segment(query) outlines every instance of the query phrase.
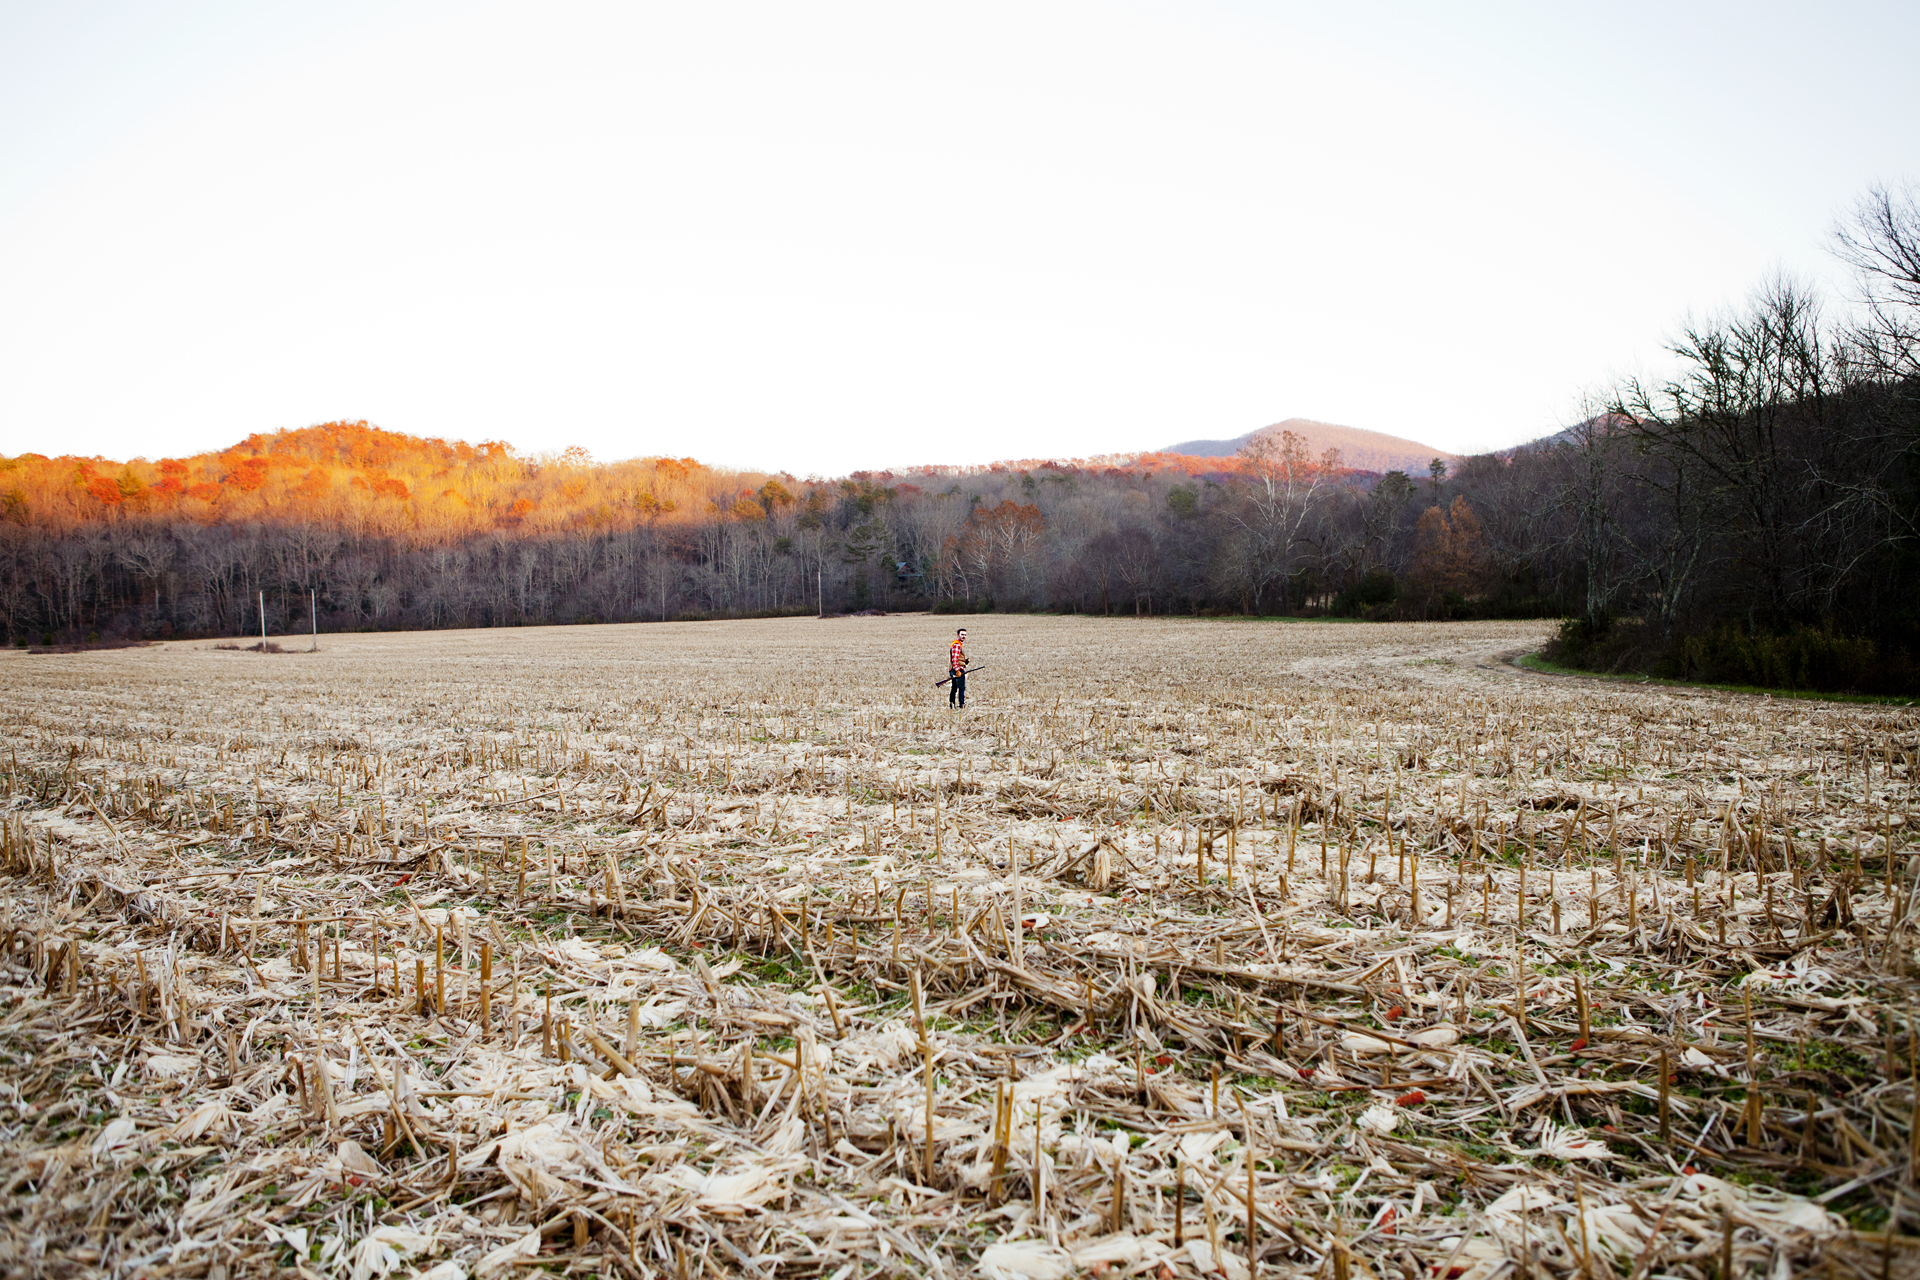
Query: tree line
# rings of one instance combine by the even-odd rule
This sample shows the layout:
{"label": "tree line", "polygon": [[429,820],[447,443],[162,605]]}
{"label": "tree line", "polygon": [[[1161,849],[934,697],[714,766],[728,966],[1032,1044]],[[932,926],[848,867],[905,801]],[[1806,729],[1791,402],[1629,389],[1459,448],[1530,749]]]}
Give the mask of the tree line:
{"label": "tree line", "polygon": [[1581,667],[1780,687],[1918,693],[1920,534],[1920,188],[1879,186],[1863,195],[1834,232],[1833,248],[1854,271],[1855,305],[1836,315],[1813,289],[1782,277],[1765,282],[1743,306],[1685,326],[1670,346],[1676,370],[1664,379],[1626,381],[1555,445],[1564,473],[1557,493],[1572,532],[1582,596],[1548,654]]}
{"label": "tree line", "polygon": [[580,451],[525,457],[501,442],[444,442],[345,421],[252,436],[226,451],[154,462],[26,455],[0,459],[0,627],[16,646],[258,632],[301,631],[315,610],[322,629],[433,628],[922,609],[1051,611],[1108,614],[1335,614],[1376,618],[1566,617],[1552,656],[1575,665],[1802,687],[1904,689],[1913,687],[1920,422],[1920,207],[1911,191],[1878,188],[1861,201],[1835,242],[1860,275],[1862,306],[1834,321],[1803,285],[1769,282],[1742,308],[1684,328],[1672,377],[1610,388],[1573,427],[1524,447],[1414,474],[1359,471],[1286,431],[1262,433],[1231,459],[1155,455],[860,473],[832,479],[709,468],[688,457],[597,463]]}
{"label": "tree line", "polygon": [[[99,639],[253,634],[264,619],[269,631],[297,630],[315,609],[323,629],[488,626],[906,609],[1049,610],[1132,614],[1325,610],[1346,585],[1385,564],[1416,574],[1435,556],[1414,544],[1413,482],[1344,468],[1333,453],[1311,459],[1296,436],[1259,441],[1235,459],[1158,456],[856,474],[831,480],[708,468],[693,459],[651,458],[599,465],[579,451],[525,458],[499,442],[449,443],[342,421],[249,437],[229,450],[183,459],[121,462],[30,454],[0,460],[0,619],[10,643],[57,644]],[[1439,574],[1450,590],[1472,593],[1473,584]]]}

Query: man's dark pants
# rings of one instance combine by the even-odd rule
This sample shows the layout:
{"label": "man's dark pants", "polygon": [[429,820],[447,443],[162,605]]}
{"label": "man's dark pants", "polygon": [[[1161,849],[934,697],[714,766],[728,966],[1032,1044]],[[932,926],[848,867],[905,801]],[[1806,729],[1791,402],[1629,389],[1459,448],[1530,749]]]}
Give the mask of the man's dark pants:
{"label": "man's dark pants", "polygon": [[964,673],[955,673],[952,677],[950,688],[950,707],[964,707],[966,695],[966,677]]}

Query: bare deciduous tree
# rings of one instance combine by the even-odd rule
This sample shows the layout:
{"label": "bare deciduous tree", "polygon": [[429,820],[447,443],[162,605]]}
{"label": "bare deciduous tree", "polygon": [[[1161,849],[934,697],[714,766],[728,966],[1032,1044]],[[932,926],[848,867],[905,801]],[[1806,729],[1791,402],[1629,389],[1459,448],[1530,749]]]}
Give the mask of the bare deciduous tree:
{"label": "bare deciduous tree", "polygon": [[1256,435],[1238,450],[1248,479],[1243,503],[1232,519],[1245,535],[1244,557],[1254,605],[1258,608],[1267,589],[1277,584],[1280,605],[1287,608],[1296,552],[1305,541],[1305,531],[1318,501],[1341,466],[1339,450],[1329,448],[1317,462],[1310,455],[1306,440],[1290,430]]}

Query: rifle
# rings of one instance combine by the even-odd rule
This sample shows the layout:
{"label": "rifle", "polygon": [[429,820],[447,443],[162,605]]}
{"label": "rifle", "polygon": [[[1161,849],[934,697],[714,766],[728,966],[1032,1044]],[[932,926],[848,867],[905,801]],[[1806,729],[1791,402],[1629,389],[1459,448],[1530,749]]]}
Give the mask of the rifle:
{"label": "rifle", "polygon": [[[935,682],[934,687],[938,688],[951,682],[952,678],[951,674],[949,677]],[[961,675],[970,675],[987,668],[983,666],[968,669]]]}

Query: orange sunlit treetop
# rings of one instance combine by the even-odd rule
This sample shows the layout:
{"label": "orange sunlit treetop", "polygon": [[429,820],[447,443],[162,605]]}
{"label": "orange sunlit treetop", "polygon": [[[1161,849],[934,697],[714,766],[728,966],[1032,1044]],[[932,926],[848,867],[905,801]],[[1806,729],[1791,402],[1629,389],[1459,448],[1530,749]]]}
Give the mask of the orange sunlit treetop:
{"label": "orange sunlit treetop", "polygon": [[[714,469],[692,458],[653,457],[599,464],[578,447],[553,455],[525,456],[497,439],[473,444],[388,431],[364,421],[337,421],[249,436],[229,448],[178,458],[124,460],[29,453],[0,460],[0,518],[61,528],[146,516],[200,523],[339,523],[367,531],[433,539],[506,528],[528,531],[712,519],[757,520],[790,508],[811,485],[787,475]],[[899,474],[860,472],[847,481],[862,493],[892,485],[902,499],[919,494],[933,478],[1037,472],[1126,479],[1149,476],[1224,477],[1240,473],[1242,460],[1154,453],[996,463],[977,467],[923,467]]]}
{"label": "orange sunlit treetop", "polygon": [[65,527],[149,515],[209,524],[244,522],[344,522],[375,531],[456,534],[490,528],[573,524],[595,512],[649,519],[701,509],[714,494],[767,483],[767,476],[714,472],[693,459],[642,459],[597,466],[577,447],[554,457],[519,456],[503,441],[455,442],[388,431],[362,421],[339,421],[250,436],[227,449],[157,461],[26,454],[0,460],[0,514],[18,521]]}

